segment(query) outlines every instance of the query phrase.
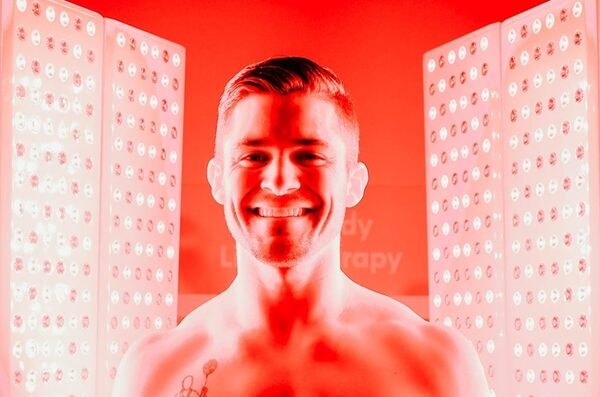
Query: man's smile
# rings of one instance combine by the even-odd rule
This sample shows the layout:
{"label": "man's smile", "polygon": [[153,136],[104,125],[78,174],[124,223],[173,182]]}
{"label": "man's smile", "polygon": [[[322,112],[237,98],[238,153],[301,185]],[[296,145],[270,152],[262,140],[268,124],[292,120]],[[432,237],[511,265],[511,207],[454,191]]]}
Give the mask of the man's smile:
{"label": "man's smile", "polygon": [[296,217],[300,217],[310,212],[310,209],[306,208],[296,207],[281,208],[261,207],[256,207],[251,210],[254,214],[264,218],[275,218]]}

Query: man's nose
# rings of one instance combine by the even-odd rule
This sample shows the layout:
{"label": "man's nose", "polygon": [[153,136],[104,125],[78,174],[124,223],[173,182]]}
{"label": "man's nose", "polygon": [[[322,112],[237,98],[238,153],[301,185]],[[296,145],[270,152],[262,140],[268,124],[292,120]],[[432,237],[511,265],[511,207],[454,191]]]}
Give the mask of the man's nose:
{"label": "man's nose", "polygon": [[261,184],[262,189],[270,191],[272,194],[280,196],[290,193],[296,190],[300,187],[300,182],[298,178],[298,172],[297,168],[290,159],[285,156],[280,156],[275,158],[265,167]]}

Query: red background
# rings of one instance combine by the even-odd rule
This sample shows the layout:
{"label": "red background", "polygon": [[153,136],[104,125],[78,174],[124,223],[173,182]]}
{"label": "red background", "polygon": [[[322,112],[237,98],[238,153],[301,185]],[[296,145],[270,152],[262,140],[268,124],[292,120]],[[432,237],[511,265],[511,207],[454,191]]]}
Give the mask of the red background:
{"label": "red background", "polygon": [[[183,160],[182,215],[179,288],[181,294],[214,294],[225,288],[235,274],[233,243],[227,231],[221,209],[211,198],[205,175],[206,164],[212,155],[217,103],[225,82],[243,66],[276,55],[296,55],[305,56],[332,68],[341,78],[354,99],[361,127],[361,158],[370,169],[370,181],[364,201],[348,214],[349,221],[343,234],[344,268],[351,277],[368,287],[390,295],[427,295],[425,179],[425,167],[422,98],[422,54],[427,51],[490,23],[502,21],[543,2],[539,0],[526,0],[502,2],[429,0],[352,1],[348,0],[325,1],[137,0],[116,1],[102,0],[74,0],[77,4],[183,45],[187,50],[185,120]],[[371,225],[368,237],[361,239],[357,221]]]}

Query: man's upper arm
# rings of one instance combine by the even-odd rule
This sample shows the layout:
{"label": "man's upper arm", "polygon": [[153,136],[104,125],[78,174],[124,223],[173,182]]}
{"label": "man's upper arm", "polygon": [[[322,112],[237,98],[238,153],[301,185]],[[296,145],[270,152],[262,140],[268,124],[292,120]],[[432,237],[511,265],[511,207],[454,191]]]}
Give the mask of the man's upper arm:
{"label": "man's upper arm", "polygon": [[456,330],[439,326],[434,326],[435,329],[429,335],[437,340],[433,343],[440,349],[441,364],[436,372],[438,389],[444,397],[489,397],[489,390],[484,370],[478,355],[475,350],[470,341]]}
{"label": "man's upper arm", "polygon": [[146,359],[151,344],[156,340],[156,335],[145,337],[141,340],[133,344],[127,351],[120,362],[111,395],[113,397],[124,397],[145,396],[144,388],[147,383],[148,373],[148,363]]}

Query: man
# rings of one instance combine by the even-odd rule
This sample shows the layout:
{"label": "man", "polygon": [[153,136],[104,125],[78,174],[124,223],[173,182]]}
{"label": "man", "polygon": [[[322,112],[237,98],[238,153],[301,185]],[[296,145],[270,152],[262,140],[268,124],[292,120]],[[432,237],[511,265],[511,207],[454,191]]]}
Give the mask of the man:
{"label": "man", "polygon": [[353,283],[340,269],[340,236],[346,208],[357,205],[362,197],[369,177],[365,165],[358,161],[358,126],[350,98],[334,73],[305,58],[273,58],[243,69],[227,85],[220,102],[214,158],[208,164],[207,174],[214,199],[223,206],[227,225],[236,242],[238,275],[227,290],[194,311],[174,330],[149,337],[134,345],[124,357],[112,396],[202,396],[219,397],[256,396],[275,397],[326,396],[487,397],[487,387],[482,368],[470,343],[454,332],[423,321],[402,304]]}

